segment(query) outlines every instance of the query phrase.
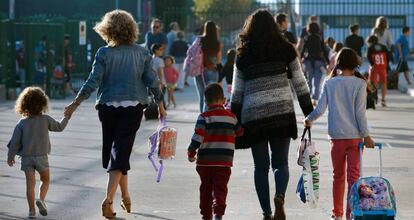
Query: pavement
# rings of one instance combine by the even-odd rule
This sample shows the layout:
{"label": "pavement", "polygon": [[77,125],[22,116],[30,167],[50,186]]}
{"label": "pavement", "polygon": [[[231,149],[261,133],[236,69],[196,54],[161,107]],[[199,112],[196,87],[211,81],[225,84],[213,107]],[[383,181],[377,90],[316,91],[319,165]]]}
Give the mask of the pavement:
{"label": "pavement", "polygon": [[[164,174],[160,183],[156,183],[156,174],[147,158],[148,150],[148,138],[158,125],[157,121],[142,121],[141,128],[138,132],[130,162],[132,169],[129,175],[129,185],[132,198],[132,213],[128,214],[121,211],[120,204],[120,193],[118,193],[114,202],[114,208],[117,212],[117,219],[124,220],[189,220],[200,219],[198,204],[199,190],[199,178],[195,170],[195,165],[188,162],[186,156],[186,149],[190,140],[198,113],[197,95],[193,85],[182,92],[177,92],[178,107],[169,111],[168,124],[178,129],[178,141],[176,158],[165,162]],[[51,185],[46,201],[49,211],[46,217],[38,216],[38,219],[80,219],[90,220],[101,219],[100,205],[105,193],[107,174],[101,166],[101,128],[94,106],[93,98],[84,103],[73,116],[64,132],[51,134],[52,151],[50,155]],[[414,156],[414,129],[412,125],[414,121],[414,98],[396,91],[390,91],[388,98],[388,107],[367,111],[371,133],[375,141],[383,144],[384,177],[388,178],[394,187],[396,194],[398,211],[397,215],[400,220],[414,219],[413,198],[414,168],[413,164]],[[286,198],[287,220],[316,220],[329,219],[332,201],[331,194],[332,170],[329,143],[327,139],[326,116],[323,116],[312,128],[312,136],[321,155],[320,174],[321,172],[319,207],[312,209],[300,202],[294,193],[301,168],[295,164],[298,140],[292,141],[289,157],[290,167],[290,180]],[[25,196],[25,175],[20,169],[20,160],[12,169],[6,165],[7,149],[6,145],[19,118],[13,111],[14,102],[0,102],[0,220],[26,219],[28,208]],[[261,211],[254,187],[253,176],[253,162],[250,150],[241,150],[235,152],[234,165],[230,182],[225,219],[234,220],[252,220],[261,219]],[[374,150],[366,150],[363,161],[365,175],[377,175],[378,167],[378,153]],[[50,104],[50,115],[58,119],[62,116],[63,108],[70,100],[52,100]],[[302,128],[301,122],[303,116],[297,102],[295,103],[299,128]],[[275,193],[273,177],[269,175],[271,193]]]}

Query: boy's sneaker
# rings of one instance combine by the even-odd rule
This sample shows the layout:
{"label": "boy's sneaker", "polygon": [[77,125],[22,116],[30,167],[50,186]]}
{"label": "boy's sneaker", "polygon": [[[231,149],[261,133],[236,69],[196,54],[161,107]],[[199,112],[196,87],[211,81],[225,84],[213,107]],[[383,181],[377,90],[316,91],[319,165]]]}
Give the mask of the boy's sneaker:
{"label": "boy's sneaker", "polygon": [[47,216],[47,208],[44,201],[43,201],[39,199],[37,201],[36,199],[36,204],[39,210],[39,213],[43,216]]}
{"label": "boy's sneaker", "polygon": [[222,217],[216,216],[215,216],[214,220],[222,220]]}
{"label": "boy's sneaker", "polygon": [[36,218],[36,214],[35,211],[29,211],[29,213],[28,218],[31,219],[35,219]]}
{"label": "boy's sneaker", "polygon": [[331,220],[342,220],[342,217],[337,217],[333,215],[331,216]]}

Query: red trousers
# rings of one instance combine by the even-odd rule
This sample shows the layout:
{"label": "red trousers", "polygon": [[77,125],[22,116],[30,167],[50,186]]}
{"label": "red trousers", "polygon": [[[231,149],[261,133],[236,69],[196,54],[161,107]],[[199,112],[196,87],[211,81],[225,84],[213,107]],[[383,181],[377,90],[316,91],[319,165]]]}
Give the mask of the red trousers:
{"label": "red trousers", "polygon": [[337,217],[342,217],[343,213],[343,207],[345,187],[345,176],[347,179],[348,188],[347,199],[347,206],[346,215],[348,219],[350,216],[349,197],[349,193],[352,186],[358,179],[360,174],[360,154],[358,144],[363,140],[359,139],[332,139],[331,142],[331,156],[333,167],[333,186],[332,190],[333,194],[333,208],[332,213]]}
{"label": "red trousers", "polygon": [[231,173],[231,167],[207,166],[197,166],[196,169],[200,177],[201,182],[200,189],[200,213],[203,217],[203,219],[211,219],[213,214],[218,217],[224,216],[226,205],[226,199],[228,190],[227,186]]}

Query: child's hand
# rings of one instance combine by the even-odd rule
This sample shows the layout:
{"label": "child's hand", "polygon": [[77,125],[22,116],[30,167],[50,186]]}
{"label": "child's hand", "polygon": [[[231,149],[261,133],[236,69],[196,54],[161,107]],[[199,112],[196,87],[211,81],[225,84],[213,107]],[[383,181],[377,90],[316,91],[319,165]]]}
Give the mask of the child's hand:
{"label": "child's hand", "polygon": [[70,119],[73,113],[74,112],[64,111],[64,117]]}
{"label": "child's hand", "polygon": [[13,167],[14,163],[15,165],[15,160],[13,159],[9,160],[7,160],[7,164],[11,167]]}
{"label": "child's hand", "polygon": [[188,157],[189,162],[192,162],[196,161],[196,157]]}
{"label": "child's hand", "polygon": [[304,126],[305,127],[310,127],[308,128],[312,127],[312,122],[310,120],[306,119],[303,120]]}
{"label": "child's hand", "polygon": [[370,136],[366,137],[364,139],[365,144],[367,148],[373,148],[375,147],[375,143]]}

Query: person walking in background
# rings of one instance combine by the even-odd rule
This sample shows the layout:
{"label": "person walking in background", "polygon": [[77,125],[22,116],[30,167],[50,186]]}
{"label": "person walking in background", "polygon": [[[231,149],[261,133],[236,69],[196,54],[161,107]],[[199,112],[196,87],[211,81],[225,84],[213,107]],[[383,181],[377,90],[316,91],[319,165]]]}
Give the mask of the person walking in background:
{"label": "person walking in background", "polygon": [[387,90],[387,73],[389,57],[389,52],[385,45],[380,44],[377,37],[375,35],[371,35],[368,39],[367,42],[369,46],[367,54],[367,58],[370,64],[370,68],[369,73],[370,82],[378,88],[378,83],[381,82],[381,96],[382,94],[381,105],[386,108],[386,103],[385,98]]}
{"label": "person walking in background", "polygon": [[409,43],[408,38],[410,35],[410,29],[407,25],[402,30],[402,34],[397,40],[395,43],[398,52],[396,58],[397,56],[398,64],[397,69],[399,72],[403,72],[408,85],[412,85],[412,83],[410,77],[410,70],[408,66],[407,59],[409,55]]}
{"label": "person walking in background", "polygon": [[48,98],[42,89],[38,87],[27,87],[20,95],[16,103],[15,109],[16,113],[22,116],[15,128],[11,139],[7,146],[8,152],[7,164],[12,167],[15,163],[15,155],[21,156],[21,170],[24,171],[26,179],[26,196],[29,207],[29,218],[36,218],[35,199],[36,171],[39,173],[41,182],[39,190],[39,197],[36,201],[40,214],[45,217],[48,214],[45,199],[49,188],[50,180],[50,174],[48,156],[51,148],[48,131],[60,132],[63,131],[67,124],[71,114],[67,112],[60,122],[45,114],[48,109]]}
{"label": "person walking in background", "polygon": [[169,107],[172,102],[173,105],[175,109],[176,107],[176,103],[174,95],[174,93],[179,76],[179,72],[175,69],[174,64],[174,58],[171,56],[166,56],[164,59],[165,66],[164,69],[165,78],[166,82],[166,86],[168,94],[168,101],[166,107],[167,108]]}
{"label": "person walking in background", "polygon": [[72,103],[65,108],[65,114],[70,115],[75,111],[84,100],[88,99],[93,92],[98,88],[96,103],[96,107],[102,126],[103,139],[102,154],[102,166],[108,171],[108,180],[105,198],[102,203],[102,215],[107,218],[114,218],[116,214],[112,206],[118,185],[120,186],[122,197],[121,207],[129,213],[131,209],[131,199],[128,188],[128,172],[130,168],[129,160],[136,135],[141,123],[144,108],[148,105],[148,88],[152,92],[159,107],[160,116],[165,118],[166,114],[162,101],[162,96],[158,79],[152,68],[152,60],[149,51],[135,43],[138,37],[138,31],[137,24],[130,13],[122,10],[115,10],[105,14],[101,21],[97,23],[94,29],[108,45],[99,48],[96,54],[91,73]]}
{"label": "person walking in background", "polygon": [[195,77],[195,81],[196,87],[199,97],[199,108],[201,113],[207,110],[207,106],[204,102],[204,91],[206,86],[212,83],[218,82],[219,74],[217,69],[221,67],[222,51],[223,46],[219,40],[218,35],[218,30],[216,24],[212,21],[207,21],[204,25],[204,30],[203,34],[200,38],[201,47],[203,54],[203,60],[204,72],[200,75]]}
{"label": "person walking in background", "polygon": [[153,19],[151,23],[151,31],[148,31],[145,36],[145,45],[147,49],[151,52],[152,51],[151,49],[153,44],[159,44],[163,45],[164,49],[168,44],[168,40],[166,36],[162,31],[162,25],[161,20],[157,19]]}
{"label": "person walking in background", "polygon": [[65,35],[64,37],[63,56],[62,65],[63,65],[66,76],[65,87],[65,93],[67,93],[70,91],[72,95],[75,95],[75,93],[72,87],[71,78],[72,73],[74,66],[72,54],[70,46],[70,37],[69,35]]}
{"label": "person walking in background", "polygon": [[332,220],[341,220],[343,215],[343,206],[345,187],[345,176],[347,179],[348,191],[346,218],[350,220],[349,194],[351,187],[358,179],[360,175],[360,159],[359,142],[364,141],[367,147],[374,148],[374,143],[369,134],[366,114],[367,84],[363,76],[354,70],[361,64],[360,57],[352,49],[344,48],[339,52],[336,62],[336,66],[331,73],[328,80],[324,83],[321,97],[317,106],[314,111],[308,115],[304,121],[305,127],[311,127],[312,123],[325,113],[327,108],[329,109],[328,114],[328,134],[331,146],[331,156],[333,167],[333,185],[332,189],[333,195],[333,201]]}
{"label": "person walking in background", "polygon": [[325,43],[325,47],[328,52],[328,60],[334,53],[334,48],[336,41],[333,37],[329,37],[323,42]]}
{"label": "person walking in background", "polygon": [[205,99],[208,106],[208,111],[201,113],[198,117],[195,128],[195,132],[188,148],[188,160],[191,162],[197,161],[197,165],[196,169],[200,177],[201,182],[200,189],[200,212],[203,220],[211,220],[214,213],[214,220],[221,220],[225,213],[227,192],[228,193],[227,185],[230,178],[235,146],[235,139],[243,134],[243,130],[239,122],[234,114],[224,109],[224,104],[226,100],[224,96],[222,87],[218,83],[214,83],[207,86],[205,90]]}
{"label": "person walking in background", "polygon": [[156,76],[160,81],[160,88],[162,92],[162,101],[164,106],[166,107],[165,99],[165,95],[167,91],[166,84],[164,69],[165,65],[164,60],[162,57],[164,53],[164,46],[161,44],[153,44],[151,48],[152,56],[152,67],[153,71],[156,75]]}
{"label": "person walking in background", "polygon": [[18,76],[21,92],[26,86],[26,81],[25,56],[24,41],[17,41],[16,44],[16,76]]}
{"label": "person walking in background", "polygon": [[177,82],[177,89],[182,90],[180,89],[184,89],[184,87],[187,82],[187,74],[185,74],[183,70],[184,60],[186,56],[187,51],[189,47],[188,43],[184,40],[184,32],[180,31],[178,32],[177,33],[177,40],[172,43],[170,50],[170,55],[174,57],[175,61],[174,65],[177,71],[180,73],[179,78]]}
{"label": "person walking in background", "polygon": [[166,49],[165,53],[168,55],[172,55],[170,53],[170,49],[173,43],[176,39],[177,38],[177,34],[180,30],[179,24],[176,22],[171,22],[169,26],[170,27],[170,31],[166,35],[168,43]]}
{"label": "person walking in background", "polygon": [[328,72],[331,72],[334,68],[336,64],[336,57],[339,52],[344,46],[342,43],[338,42],[337,42],[334,44],[333,51],[329,56],[329,63],[327,69]]}
{"label": "person walking in background", "polygon": [[391,32],[390,32],[388,27],[388,23],[385,17],[383,16],[381,16],[376,19],[375,27],[371,30],[371,35],[375,35],[378,39],[378,43],[383,45],[387,47],[388,51],[391,51],[392,43],[393,45],[393,40]]}
{"label": "person walking in background", "polygon": [[[284,208],[285,195],[289,179],[288,157],[291,138],[296,139],[297,135],[296,117],[294,110],[293,97],[289,81],[291,82],[298,98],[303,113],[307,115],[313,110],[309,90],[294,47],[284,39],[270,11],[260,9],[251,14],[246,20],[238,40],[235,72],[233,79],[231,101],[231,110],[242,124],[244,131],[243,141],[236,147],[241,148],[251,148],[254,164],[254,179],[256,191],[262,211],[264,220],[273,220],[270,198],[268,173],[270,164],[272,168],[276,185],[276,192],[274,196],[275,210],[274,219],[285,220],[286,216]],[[288,78],[287,67],[292,76]],[[271,158],[269,154],[269,143],[271,151]]]}
{"label": "person walking in background", "polygon": [[308,18],[308,22],[305,27],[302,28],[299,39],[297,45],[297,50],[302,52],[304,44],[307,38],[310,34],[308,31],[308,28],[309,24],[316,23],[320,27],[318,33],[322,40],[323,38],[324,40],[324,35],[323,30],[318,23],[318,17],[315,15],[313,15]]}
{"label": "person walking in background", "polygon": [[276,15],[276,21],[279,26],[280,30],[282,31],[282,35],[287,39],[287,41],[294,45],[298,44],[297,43],[297,40],[293,34],[293,33],[288,31],[289,24],[289,20],[287,15],[288,14],[280,13]]}
{"label": "person walking in background", "polygon": [[231,89],[232,83],[233,73],[236,56],[236,50],[232,48],[231,50],[230,48],[227,52],[226,62],[221,72],[220,73],[219,81],[217,82],[221,83],[223,79],[225,79],[227,84],[227,92],[230,93],[231,93]]}
{"label": "person walking in background", "polygon": [[319,26],[317,23],[309,23],[308,29],[309,35],[305,41],[303,49],[301,54],[304,60],[305,71],[308,77],[308,84],[311,94],[312,100],[312,104],[316,105],[318,98],[319,100],[321,80],[323,74],[326,73],[327,55],[327,49],[322,39],[318,33],[320,33]]}
{"label": "person walking in background", "polygon": [[360,28],[361,27],[357,24],[354,24],[349,26],[349,29],[351,33],[350,35],[346,37],[344,44],[344,46],[353,49],[361,58],[362,56],[362,47],[365,45],[363,37],[359,36]]}
{"label": "person walking in background", "polygon": [[47,48],[47,36],[42,36],[41,41],[38,42],[35,49],[35,68],[36,72],[34,78],[34,84],[40,86],[41,88],[45,88],[46,72],[47,57],[48,53]]}

